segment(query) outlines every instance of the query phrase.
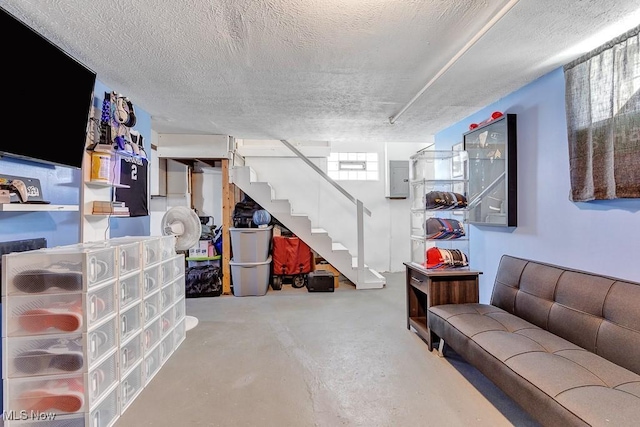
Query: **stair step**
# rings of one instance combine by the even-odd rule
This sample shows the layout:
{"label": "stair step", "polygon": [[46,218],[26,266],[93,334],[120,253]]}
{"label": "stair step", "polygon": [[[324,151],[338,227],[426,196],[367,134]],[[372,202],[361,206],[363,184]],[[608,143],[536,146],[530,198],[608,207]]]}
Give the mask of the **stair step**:
{"label": "stair step", "polygon": [[311,231],[312,234],[327,234],[329,233],[325,230],[321,228],[312,228]]}
{"label": "stair step", "polygon": [[348,251],[348,248],[347,248],[343,245],[339,243],[332,243],[332,251]]}

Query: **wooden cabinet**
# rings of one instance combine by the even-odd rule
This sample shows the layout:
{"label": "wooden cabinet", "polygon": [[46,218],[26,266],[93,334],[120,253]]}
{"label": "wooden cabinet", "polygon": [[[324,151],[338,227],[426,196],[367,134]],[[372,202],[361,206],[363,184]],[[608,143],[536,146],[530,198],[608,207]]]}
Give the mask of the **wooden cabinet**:
{"label": "wooden cabinet", "polygon": [[429,350],[433,350],[433,341],[428,324],[427,315],[429,307],[446,304],[477,303],[479,299],[479,271],[469,270],[444,269],[440,270],[428,270],[413,263],[404,263],[406,267],[407,326],[409,330],[413,329],[429,346]]}

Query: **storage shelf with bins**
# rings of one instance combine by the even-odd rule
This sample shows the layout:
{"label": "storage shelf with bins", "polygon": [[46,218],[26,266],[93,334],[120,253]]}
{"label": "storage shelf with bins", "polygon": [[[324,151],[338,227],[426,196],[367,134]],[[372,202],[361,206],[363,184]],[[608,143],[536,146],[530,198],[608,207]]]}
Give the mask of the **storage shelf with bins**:
{"label": "storage shelf with bins", "polygon": [[[449,209],[440,207],[431,209],[427,202],[427,195],[431,192],[456,193],[466,198],[468,183],[466,171],[467,164],[466,151],[447,151],[423,150],[410,157],[410,195],[411,199],[410,222],[411,262],[426,268],[426,253],[429,248],[434,247],[461,250],[468,258],[469,252],[469,231],[466,225],[465,207]],[[458,224],[462,227],[464,234],[458,233],[436,238],[427,229],[427,221],[431,218],[437,218],[448,220],[448,224]],[[465,267],[458,267],[454,270],[462,269]]]}
{"label": "storage shelf with bins", "polygon": [[[185,338],[184,255],[175,253],[175,236],[121,238],[7,254],[3,256],[2,297],[3,311],[2,333],[4,408],[14,411],[32,411],[56,414],[56,420],[64,420],[77,425],[110,427],[140,393]],[[154,331],[153,344],[146,342],[148,329]],[[5,425],[14,425],[12,421],[5,421]]]}

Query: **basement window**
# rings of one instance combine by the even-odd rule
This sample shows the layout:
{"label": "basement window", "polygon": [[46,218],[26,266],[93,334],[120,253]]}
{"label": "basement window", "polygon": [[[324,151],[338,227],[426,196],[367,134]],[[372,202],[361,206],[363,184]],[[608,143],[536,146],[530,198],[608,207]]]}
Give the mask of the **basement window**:
{"label": "basement window", "polygon": [[335,180],[350,181],[374,181],[379,180],[378,153],[349,153],[343,152],[341,153],[331,153],[327,160],[327,172],[330,177]]}

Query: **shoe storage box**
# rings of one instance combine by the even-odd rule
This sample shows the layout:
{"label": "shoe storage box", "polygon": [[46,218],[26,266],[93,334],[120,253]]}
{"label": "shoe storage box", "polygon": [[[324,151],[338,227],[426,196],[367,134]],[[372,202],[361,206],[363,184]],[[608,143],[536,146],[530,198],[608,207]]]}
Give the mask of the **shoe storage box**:
{"label": "shoe storage box", "polygon": [[[3,409],[15,411],[36,411],[56,414],[56,422],[71,426],[111,427],[185,339],[184,255],[175,253],[175,237],[159,237],[129,237],[7,254],[2,257],[2,353]],[[4,426],[31,425],[29,421],[5,420]],[[55,425],[38,422],[38,426]]]}
{"label": "shoe storage box", "polygon": [[334,292],[334,276],[333,272],[324,270],[316,270],[309,273],[308,276],[307,288],[308,292]]}

